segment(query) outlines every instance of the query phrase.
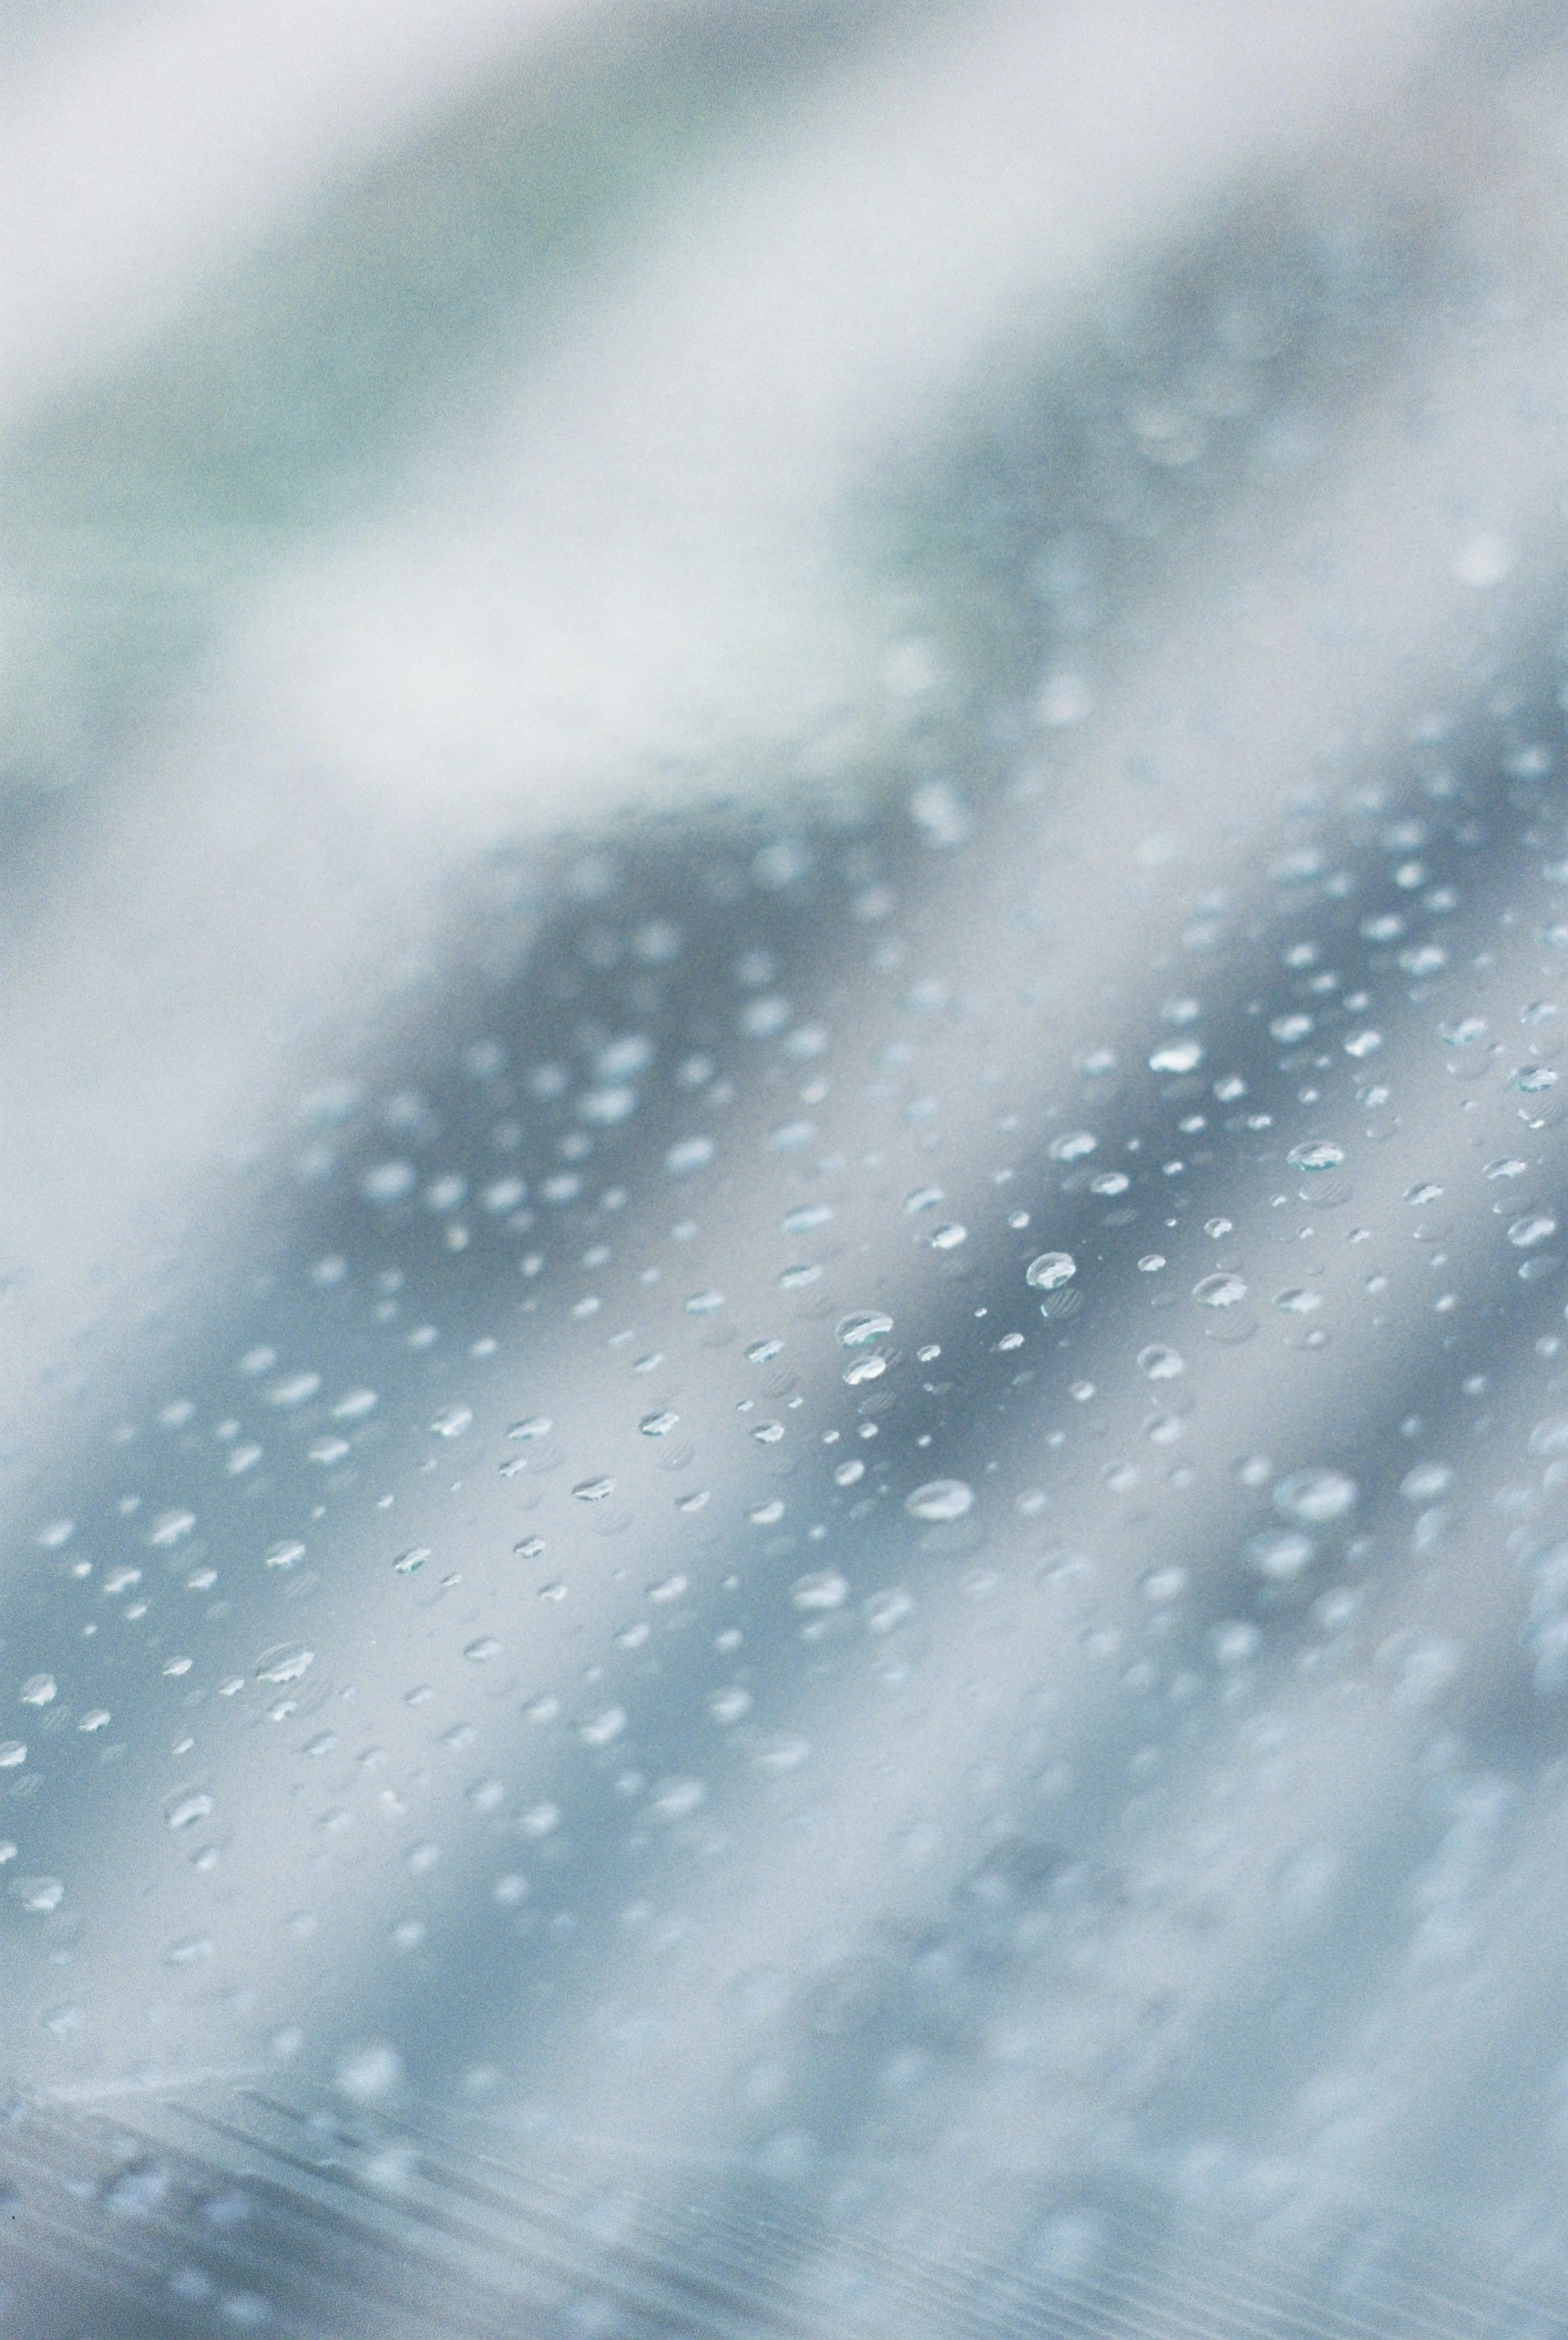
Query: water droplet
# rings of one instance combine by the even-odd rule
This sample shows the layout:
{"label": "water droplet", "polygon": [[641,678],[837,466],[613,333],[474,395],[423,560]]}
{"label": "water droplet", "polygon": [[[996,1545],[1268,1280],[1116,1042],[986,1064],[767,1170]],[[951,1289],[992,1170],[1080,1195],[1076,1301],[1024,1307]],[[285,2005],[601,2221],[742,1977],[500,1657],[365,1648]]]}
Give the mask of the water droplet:
{"label": "water droplet", "polygon": [[707,1790],[703,1782],[694,1779],[682,1779],[661,1782],[650,1800],[650,1810],[661,1820],[673,1821],[688,1816],[705,1801]]}
{"label": "water droplet", "polygon": [[398,1555],[392,1563],[395,1572],[407,1575],[416,1572],[432,1557],[431,1548],[423,1546],[415,1546],[407,1549]]}
{"label": "water droplet", "polygon": [[1062,1134],[1051,1141],[1047,1148],[1048,1156],[1057,1162],[1071,1163],[1085,1157],[1096,1150],[1098,1143],[1097,1136],[1092,1132],[1081,1129]]}
{"label": "water droplet", "polygon": [[165,1802],[164,1809],[166,1827],[173,1831],[180,1831],[209,1817],[213,1810],[213,1800],[209,1793],[200,1790],[180,1791]]}
{"label": "water droplet", "polygon": [[949,1522],[962,1518],[972,1509],[975,1498],[972,1488],[963,1480],[947,1478],[930,1481],[916,1488],[905,1498],[905,1511],[913,1517],[927,1522]]}
{"label": "water droplet", "polygon": [[282,1644],[264,1651],[256,1662],[255,1676],[258,1681],[277,1685],[284,1685],[298,1681],[315,1661],[315,1652],[301,1644]]}
{"label": "water droplet", "polygon": [[842,1606],[848,1599],[850,1588],[848,1580],[838,1571],[829,1570],[812,1573],[798,1579],[791,1589],[791,1604],[797,1611],[810,1611],[835,1610]]}
{"label": "water droplet", "polygon": [[1186,1362],[1177,1351],[1163,1344],[1152,1344],[1140,1351],[1136,1359],[1138,1369],[1151,1381],[1163,1381],[1176,1378],[1186,1371]]}
{"label": "water droplet", "polygon": [[1415,1466],[1402,1482],[1401,1493],[1410,1503],[1422,1504],[1434,1501],[1444,1493],[1452,1482],[1454,1473],[1450,1467],[1439,1462],[1430,1461]]}
{"label": "water droplet", "polygon": [[668,1175],[676,1177],[685,1176],[706,1165],[712,1159],[716,1150],[714,1141],[707,1135],[690,1137],[669,1149],[664,1159]]}
{"label": "water droplet", "polygon": [[680,1418],[674,1412],[665,1411],[644,1415],[640,1421],[638,1426],[640,1433],[650,1438],[665,1437],[678,1424]]}
{"label": "water droplet", "polygon": [[1325,1524],[1345,1516],[1355,1505],[1360,1493],[1355,1482],[1343,1472],[1331,1469],[1308,1469],[1294,1473],[1280,1481],[1272,1492],[1275,1508],[1285,1515],[1312,1525]]}
{"label": "water droplet", "polygon": [[860,1347],[883,1337],[894,1329],[893,1318],[881,1312],[863,1309],[845,1316],[837,1326],[837,1336],[841,1345],[849,1348]]}
{"label": "water droplet", "polygon": [[27,1911],[35,1914],[49,1914],[59,1908],[65,1897],[65,1889],[62,1881],[50,1876],[18,1879],[10,1889],[13,1895]]}
{"label": "water droplet", "polygon": [[352,2103],[366,2107],[385,2101],[400,2088],[403,2075],[402,2059],[393,2046],[381,2040],[353,2048],[340,2063],[334,2077],[337,2089]]}
{"label": "water droplet", "polygon": [[43,1707],[54,1701],[58,1695],[56,1679],[49,1673],[39,1673],[27,1678],[22,1684],[19,1694],[21,1702],[35,1707]]}
{"label": "water droplet", "polygon": [[1188,1587],[1189,1576],[1186,1569],[1176,1563],[1166,1563],[1147,1571],[1139,1581],[1146,1599],[1155,1605],[1165,1605],[1178,1598]]}
{"label": "water droplet", "polygon": [[270,1546],[263,1556],[263,1562],[268,1568],[280,1571],[287,1571],[306,1556],[306,1547],[303,1542],[293,1540],[283,1540]]}
{"label": "water droplet", "polygon": [[1321,1294],[1306,1287],[1289,1287],[1274,1295],[1272,1305],[1282,1312],[1299,1315],[1315,1313],[1323,1304]]}
{"label": "water droplet", "polygon": [[1221,1310],[1232,1308],[1245,1299],[1247,1290],[1245,1281],[1236,1274],[1220,1271],[1202,1278],[1194,1288],[1193,1296],[1200,1304],[1212,1309]]}
{"label": "water droplet", "polygon": [[1026,1272],[1026,1281],[1031,1287],[1052,1292],[1077,1275],[1077,1262],[1072,1254],[1064,1251],[1048,1251],[1038,1255],[1030,1263]]}
{"label": "water droplet", "polygon": [[1276,1532],[1263,1534],[1252,1540],[1247,1546],[1247,1556],[1254,1570],[1268,1581],[1289,1582],[1301,1574],[1315,1558],[1315,1547],[1309,1538],[1299,1533]]}
{"label": "water droplet", "polygon": [[405,1198],[412,1192],[417,1181],[413,1167],[404,1160],[384,1162],[372,1168],[360,1179],[361,1191],[367,1201],[377,1205],[389,1205]]}
{"label": "water droplet", "polygon": [[489,1661],[501,1653],[501,1644],[496,1638],[486,1636],[474,1640],[465,1646],[463,1652],[465,1659],[473,1663],[483,1663]]}
{"label": "water droplet", "polygon": [[578,1482],[571,1489],[572,1497],[581,1502],[595,1503],[604,1501],[614,1492],[615,1482],[613,1478],[607,1476]]}
{"label": "water droplet", "polygon": [[1158,1073],[1183,1075],[1195,1071],[1204,1061],[1205,1050],[1199,1043],[1189,1040],[1165,1045],[1152,1053],[1148,1060],[1150,1069]]}
{"label": "water droplet", "polygon": [[856,1459],[838,1465],[833,1472],[834,1483],[839,1486],[847,1486],[858,1483],[865,1475],[866,1466],[862,1461]]}
{"label": "water droplet", "polygon": [[886,1373],[888,1361],[884,1355],[873,1353],[858,1358],[845,1369],[842,1378],[846,1385],[858,1386],[880,1377]]}
{"label": "water droplet", "polygon": [[628,1718],[624,1710],[616,1705],[602,1710],[583,1720],[578,1727],[578,1736],[587,1745],[597,1748],[608,1746],[625,1730]]}
{"label": "water droplet", "polygon": [[1305,1172],[1322,1173],[1336,1167],[1345,1159],[1344,1148],[1331,1140],[1315,1139],[1304,1142],[1289,1150],[1286,1159],[1293,1167]]}
{"label": "water droplet", "polygon": [[1524,1215],[1511,1224],[1507,1230],[1507,1240],[1513,1246],[1522,1249],[1531,1248],[1549,1239],[1558,1231],[1558,1220],[1549,1213],[1538,1212]]}
{"label": "water droplet", "polygon": [[430,1426],[433,1433],[447,1439],[459,1437],[470,1427],[473,1420],[472,1409],[460,1404],[453,1404],[445,1408],[435,1416]]}
{"label": "water droplet", "polygon": [[955,1249],[968,1240],[968,1229],[963,1224],[955,1222],[943,1225],[935,1230],[928,1239],[930,1248],[944,1252]]}

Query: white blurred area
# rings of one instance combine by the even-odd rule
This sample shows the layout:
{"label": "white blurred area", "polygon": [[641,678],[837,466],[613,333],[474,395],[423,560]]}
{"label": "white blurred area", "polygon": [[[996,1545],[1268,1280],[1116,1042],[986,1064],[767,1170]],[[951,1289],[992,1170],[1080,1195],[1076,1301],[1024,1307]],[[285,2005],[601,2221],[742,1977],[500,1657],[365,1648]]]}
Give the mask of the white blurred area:
{"label": "white blurred area", "polygon": [[[202,658],[125,736],[75,815],[56,793],[47,850],[25,848],[4,968],[0,1410],[22,1445],[42,1374],[69,1373],[84,1341],[101,1375],[149,1304],[198,1290],[207,1246],[241,1243],[226,1177],[346,1034],[363,1036],[447,914],[442,877],[491,840],[731,787],[737,769],[834,777],[878,748],[907,619],[862,552],[854,505],[891,447],[906,455],[946,425],[1020,334],[1041,353],[1130,259],[1149,260],[1261,175],[1324,169],[1405,138],[1416,173],[1468,169],[1440,132],[1468,103],[1477,29],[1507,22],[1497,8],[1390,0],[1346,5],[912,6],[856,23],[843,55],[678,171],[647,212],[630,214],[528,349],[388,456],[364,515],[280,530],[213,608]],[[656,51],[678,9],[590,9],[568,0],[422,0],[265,8],[225,1],[46,16],[7,60],[0,148],[0,455],[181,330],[270,237],[303,234],[334,190],[556,41],[591,71],[597,26]],[[37,694],[35,644],[0,554],[0,633],[10,604],[10,679]],[[57,531],[69,561],[94,519],[72,510]],[[223,534],[221,501],[195,553]]]}

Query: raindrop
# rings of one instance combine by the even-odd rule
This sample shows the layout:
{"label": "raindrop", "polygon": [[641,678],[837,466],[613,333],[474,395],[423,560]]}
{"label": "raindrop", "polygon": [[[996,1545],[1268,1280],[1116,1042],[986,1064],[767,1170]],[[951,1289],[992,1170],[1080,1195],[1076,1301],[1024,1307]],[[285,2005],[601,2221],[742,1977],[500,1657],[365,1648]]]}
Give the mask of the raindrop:
{"label": "raindrop", "polygon": [[581,1502],[595,1503],[604,1501],[613,1492],[615,1484],[613,1478],[608,1476],[578,1482],[571,1490],[574,1498]]}
{"label": "raindrop", "polygon": [[678,1423],[680,1416],[672,1412],[666,1411],[644,1415],[640,1421],[638,1426],[641,1434],[650,1438],[665,1437]]}
{"label": "raindrop", "polygon": [[1240,1275],[1227,1272],[1220,1272],[1203,1277],[1194,1288],[1193,1296],[1200,1304],[1212,1309],[1224,1310],[1236,1306],[1246,1296],[1247,1286]]}
{"label": "raindrop", "polygon": [[847,1348],[860,1347],[883,1337],[894,1330],[893,1318],[881,1312],[862,1309],[844,1317],[837,1326],[837,1336],[841,1345]]}
{"label": "raindrop", "polygon": [[1279,1532],[1257,1536],[1247,1545],[1247,1556],[1255,1571],[1268,1581],[1287,1582],[1296,1578],[1309,1566],[1315,1556],[1315,1547],[1308,1537],[1299,1533]]}
{"label": "raindrop", "polygon": [[1293,1473],[1277,1483],[1273,1492],[1274,1506],[1285,1516],[1313,1525],[1325,1524],[1345,1516],[1357,1502],[1359,1491],[1354,1480],[1334,1469],[1310,1469]]}
{"label": "raindrop", "polygon": [[1077,1273],[1077,1262],[1072,1254],[1064,1251],[1049,1251],[1037,1255],[1029,1264],[1026,1273],[1026,1281],[1030,1286],[1046,1291],[1055,1290],[1068,1282]]}
{"label": "raindrop", "polygon": [[790,1598],[792,1606],[799,1611],[807,1611],[834,1610],[842,1606],[848,1599],[850,1588],[848,1581],[839,1571],[823,1571],[801,1577],[792,1585]]}
{"label": "raindrop", "polygon": [[1522,1249],[1531,1248],[1551,1238],[1558,1231],[1558,1220],[1549,1213],[1538,1212],[1525,1215],[1511,1224],[1507,1230],[1507,1239],[1513,1246]]}
{"label": "raindrop", "polygon": [[189,1790],[174,1795],[166,1801],[164,1809],[166,1827],[173,1831],[180,1831],[209,1817],[213,1810],[213,1800],[210,1794],[201,1790]]}
{"label": "raindrop", "polygon": [[1163,1381],[1178,1377],[1186,1369],[1185,1361],[1178,1352],[1164,1344],[1150,1344],[1139,1353],[1136,1360],[1138,1368],[1151,1381]]}
{"label": "raindrop", "polygon": [[35,1914],[49,1914],[58,1909],[65,1897],[65,1887],[59,1879],[47,1877],[19,1879],[12,1886],[11,1892],[25,1909]]}
{"label": "raindrop", "polygon": [[962,1480],[947,1478],[931,1481],[918,1487],[905,1498],[905,1509],[912,1517],[928,1522],[948,1522],[962,1519],[971,1509],[975,1501],[972,1488]]}
{"label": "raindrop", "polygon": [[299,1680],[315,1661],[315,1653],[304,1646],[297,1644],[283,1644],[264,1651],[256,1662],[255,1673],[258,1681],[277,1685],[290,1684]]}
{"label": "raindrop", "polygon": [[928,1239],[930,1248],[944,1252],[955,1249],[967,1241],[968,1230],[964,1225],[956,1222],[943,1225],[935,1230]]}
{"label": "raindrop", "polygon": [[1289,1150],[1286,1159],[1293,1167],[1305,1172],[1324,1172],[1340,1165],[1345,1158],[1344,1147],[1330,1140],[1315,1139],[1302,1143]]}

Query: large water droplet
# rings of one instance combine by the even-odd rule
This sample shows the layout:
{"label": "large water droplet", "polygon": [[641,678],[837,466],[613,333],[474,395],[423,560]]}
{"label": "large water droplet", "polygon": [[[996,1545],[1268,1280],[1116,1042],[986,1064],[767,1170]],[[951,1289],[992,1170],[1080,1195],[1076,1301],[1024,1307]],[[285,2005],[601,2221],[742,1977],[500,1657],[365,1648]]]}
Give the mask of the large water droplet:
{"label": "large water droplet", "polygon": [[315,1653],[302,1644],[276,1645],[263,1653],[256,1661],[256,1680],[279,1686],[300,1680],[315,1661]]}
{"label": "large water droplet", "polygon": [[893,1319],[884,1313],[871,1310],[860,1310],[845,1316],[837,1326],[837,1337],[844,1347],[860,1347],[883,1337],[893,1330]]}
{"label": "large water droplet", "polygon": [[1027,1284],[1035,1288],[1049,1291],[1057,1289],[1077,1274],[1077,1262],[1072,1254],[1064,1251],[1049,1251],[1037,1255],[1029,1264],[1025,1274]]}
{"label": "large water droplet", "polygon": [[1355,1482],[1345,1473],[1332,1469],[1308,1469],[1291,1474],[1276,1484],[1272,1496],[1276,1509],[1285,1516],[1310,1524],[1327,1524],[1345,1515],[1355,1505],[1359,1492]]}
{"label": "large water droplet", "polygon": [[1305,1172],[1325,1172],[1338,1166],[1345,1159],[1345,1149],[1332,1140],[1315,1139],[1304,1142],[1289,1150],[1286,1159],[1293,1167]]}
{"label": "large water droplet", "polygon": [[946,1478],[926,1482],[914,1490],[905,1498],[905,1509],[911,1516],[924,1521],[944,1522],[955,1521],[966,1515],[972,1508],[975,1499],[972,1488],[963,1480]]}
{"label": "large water droplet", "polygon": [[1204,1306],[1218,1310],[1229,1309],[1239,1304],[1246,1295],[1247,1286],[1240,1275],[1227,1272],[1220,1272],[1203,1277],[1194,1288],[1193,1297]]}

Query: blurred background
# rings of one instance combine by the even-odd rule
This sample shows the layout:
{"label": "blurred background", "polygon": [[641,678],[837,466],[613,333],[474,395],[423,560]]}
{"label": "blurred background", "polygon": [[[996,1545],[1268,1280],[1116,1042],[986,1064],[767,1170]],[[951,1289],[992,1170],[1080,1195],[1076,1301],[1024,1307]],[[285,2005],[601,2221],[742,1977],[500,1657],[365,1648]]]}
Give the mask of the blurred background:
{"label": "blurred background", "polygon": [[1568,2315],[1568,1341],[1563,988],[1568,967],[1568,17],[1547,0],[5,0],[0,57],[0,2330],[24,2335],[789,2335],[1554,2340]]}

